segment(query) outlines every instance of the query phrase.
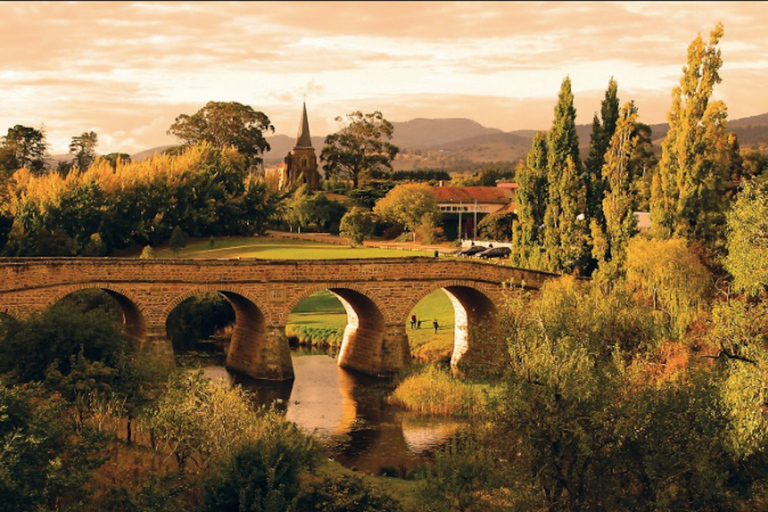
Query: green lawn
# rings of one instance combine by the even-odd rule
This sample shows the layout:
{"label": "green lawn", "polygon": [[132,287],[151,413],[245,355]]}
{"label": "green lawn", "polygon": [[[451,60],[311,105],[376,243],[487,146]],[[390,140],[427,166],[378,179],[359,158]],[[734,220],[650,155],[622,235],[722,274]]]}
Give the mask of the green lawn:
{"label": "green lawn", "polygon": [[177,254],[167,247],[158,248],[155,252],[155,258],[217,259],[240,258],[275,259],[308,259],[385,258],[393,258],[415,256],[433,257],[433,253],[426,251],[418,251],[364,247],[353,247],[306,241],[265,237],[216,238],[211,246],[210,240],[195,240],[191,242]]}

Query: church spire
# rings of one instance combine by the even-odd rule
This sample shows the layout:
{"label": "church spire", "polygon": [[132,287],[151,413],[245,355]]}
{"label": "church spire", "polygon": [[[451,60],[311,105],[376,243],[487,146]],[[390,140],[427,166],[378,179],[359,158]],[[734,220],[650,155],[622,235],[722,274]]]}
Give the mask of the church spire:
{"label": "church spire", "polygon": [[295,147],[300,148],[309,148],[313,147],[310,134],[306,108],[306,103],[304,103],[303,106],[302,118],[300,124],[298,133],[297,140]]}

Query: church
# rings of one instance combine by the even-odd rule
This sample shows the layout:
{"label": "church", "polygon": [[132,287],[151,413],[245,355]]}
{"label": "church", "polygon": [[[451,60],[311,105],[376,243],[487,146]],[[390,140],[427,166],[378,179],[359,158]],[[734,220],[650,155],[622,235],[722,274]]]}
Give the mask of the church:
{"label": "church", "polygon": [[318,169],[318,160],[311,139],[306,107],[304,102],[296,143],[292,150],[288,153],[281,164],[277,168],[278,176],[278,185],[281,190],[304,184],[313,190],[321,189],[321,176]]}

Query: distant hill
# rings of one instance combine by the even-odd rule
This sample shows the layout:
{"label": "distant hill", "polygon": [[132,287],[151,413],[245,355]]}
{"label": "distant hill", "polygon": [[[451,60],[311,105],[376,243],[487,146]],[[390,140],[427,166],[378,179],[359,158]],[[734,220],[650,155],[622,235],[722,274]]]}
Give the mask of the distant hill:
{"label": "distant hill", "polygon": [[[494,128],[488,128],[472,120],[460,118],[446,119],[432,119],[418,118],[405,122],[393,122],[394,130],[392,143],[399,147],[400,151],[393,164],[394,170],[409,170],[442,167],[458,168],[484,162],[516,162],[524,159],[537,130],[518,130],[507,132]],[[768,113],[760,115],[729,121],[728,130],[736,134],[741,148],[768,149]],[[269,166],[279,164],[295,144],[295,138],[283,134],[266,137],[272,149],[263,156],[265,165]],[[578,125],[576,129],[583,158],[588,154],[592,125]],[[659,150],[668,129],[668,124],[651,125],[654,143]],[[133,162],[141,161],[172,146],[160,146],[131,155]],[[324,143],[325,136],[313,136],[312,142],[319,157]],[[71,155],[54,155],[49,160],[55,169],[58,161],[73,159]]]}

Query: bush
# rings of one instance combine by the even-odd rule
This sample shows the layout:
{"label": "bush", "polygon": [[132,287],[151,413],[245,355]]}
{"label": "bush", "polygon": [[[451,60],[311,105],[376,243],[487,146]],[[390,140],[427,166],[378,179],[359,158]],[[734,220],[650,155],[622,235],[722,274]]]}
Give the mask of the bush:
{"label": "bush", "polygon": [[320,482],[310,485],[310,491],[301,497],[299,504],[299,510],[306,512],[314,511],[319,512],[397,512],[401,509],[391,496],[368,484],[362,478],[347,475],[339,477],[327,477]]}
{"label": "bush", "polygon": [[296,510],[301,483],[300,476],[303,471],[312,470],[319,460],[319,452],[310,438],[298,430],[294,425],[274,417],[266,430],[258,438],[242,445],[231,458],[227,459],[218,470],[213,472],[206,480],[203,512],[237,512],[245,510],[256,512],[267,512]]}

